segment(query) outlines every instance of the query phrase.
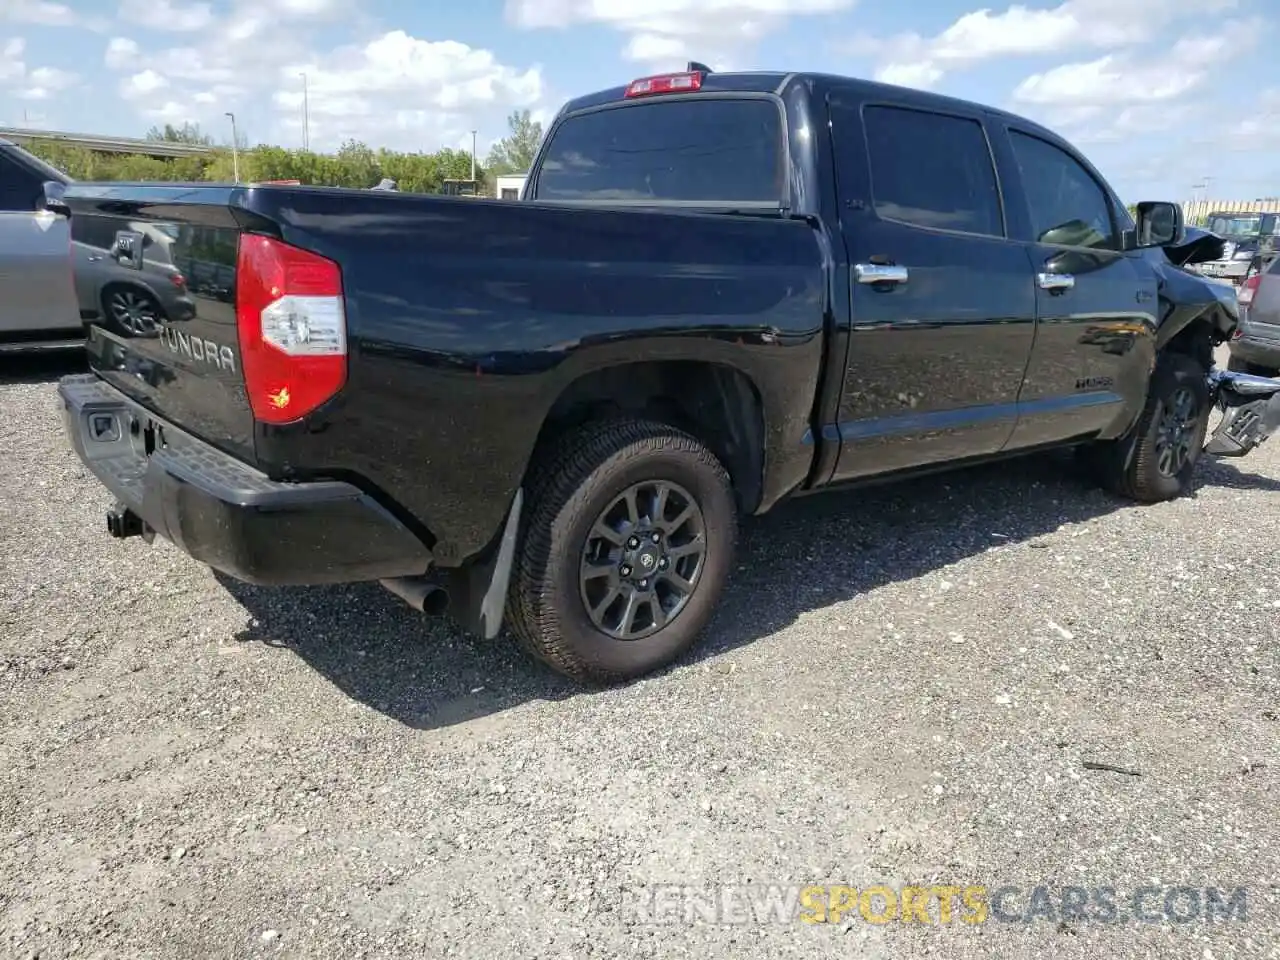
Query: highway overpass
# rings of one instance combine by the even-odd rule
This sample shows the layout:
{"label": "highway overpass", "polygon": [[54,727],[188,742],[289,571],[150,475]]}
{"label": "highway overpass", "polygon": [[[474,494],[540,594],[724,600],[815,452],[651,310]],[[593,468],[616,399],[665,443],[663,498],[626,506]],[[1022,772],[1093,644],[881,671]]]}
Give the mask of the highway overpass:
{"label": "highway overpass", "polygon": [[142,155],[160,158],[191,157],[206,155],[213,151],[212,147],[201,145],[118,137],[106,137],[55,131],[0,127],[0,138],[20,143],[35,139],[59,143],[103,153],[128,154]]}

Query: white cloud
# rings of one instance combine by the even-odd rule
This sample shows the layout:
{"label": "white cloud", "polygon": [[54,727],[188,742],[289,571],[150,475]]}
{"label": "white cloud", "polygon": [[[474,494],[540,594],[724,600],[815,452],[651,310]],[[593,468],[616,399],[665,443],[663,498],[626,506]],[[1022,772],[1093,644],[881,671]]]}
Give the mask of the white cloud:
{"label": "white cloud", "polygon": [[455,41],[426,41],[395,30],[359,47],[342,49],[281,69],[274,101],[292,126],[300,118],[304,98],[299,74],[305,73],[313,139],[327,131],[344,130],[347,136],[375,139],[386,126],[408,138],[417,133],[453,139],[472,126],[477,112],[537,106],[544,92],[541,71],[535,67],[523,70],[500,63],[492,52]]}
{"label": "white cloud", "polygon": [[122,98],[129,100],[140,99],[150,97],[159,91],[169,86],[169,80],[164,76],[151,69],[146,69],[121,81],[119,90]]}
{"label": "white cloud", "polygon": [[[373,146],[431,151],[480,130],[481,142],[506,132],[503,120],[512,109],[545,107],[546,89],[539,66],[503,63],[492,51],[448,39],[415,37],[403,30],[375,31],[363,13],[335,0],[231,0],[230,9],[221,8],[204,28],[188,33],[179,44],[152,46],[119,35],[106,45],[105,62],[125,74],[118,91],[147,122],[197,123],[216,136],[230,133],[225,112],[235,112],[240,130],[251,140],[299,147],[303,139],[302,72],[307,75],[310,144],[317,149],[334,149],[347,139],[361,139]],[[316,45],[320,27],[340,17],[345,34],[354,40],[334,49]],[[194,10],[203,6],[184,0],[159,0],[171,9]],[[144,4],[152,0],[123,0],[125,7]]]}
{"label": "white cloud", "polygon": [[105,65],[114,70],[125,69],[135,64],[139,58],[140,48],[134,40],[122,37],[114,37],[109,41],[104,58]]}
{"label": "white cloud", "polygon": [[1114,142],[1187,124],[1189,114],[1206,108],[1196,97],[1219,73],[1218,67],[1232,57],[1251,50],[1262,30],[1258,21],[1228,21],[1215,32],[1192,34],[1166,47],[1159,58],[1151,55],[1149,49],[1120,51],[1087,61],[1068,63],[1026,77],[1012,93],[1015,105],[1034,114],[1047,125],[1066,131],[1077,142]]}
{"label": "white cloud", "polygon": [[[996,14],[989,8],[966,13],[931,39],[912,32],[875,42],[880,62],[875,78],[890,82],[892,76],[922,76],[935,83],[947,72],[997,58],[1051,54],[1076,49],[1107,50],[1146,43],[1171,24],[1183,19],[1198,18],[1235,6],[1237,0],[1067,0],[1049,9],[1034,9],[1017,3]],[[866,54],[873,44],[863,37],[853,51]]]}
{"label": "white cloud", "polygon": [[1206,82],[1216,67],[1230,57],[1246,51],[1254,45],[1261,29],[1259,21],[1228,21],[1215,33],[1187,35],[1158,57],[1152,57],[1146,50],[1109,54],[1090,61],[1064,64],[1026,78],[1014,91],[1014,99],[1019,102],[1038,105],[1107,106],[1171,101],[1186,95]]}
{"label": "white cloud", "polygon": [[21,79],[25,74],[26,68],[23,59],[26,44],[23,38],[15,37],[6,41],[0,53],[0,83]]}
{"label": "white cloud", "polygon": [[1247,115],[1242,119],[1234,119],[1229,122],[1219,139],[1219,143],[1232,150],[1255,152],[1262,156],[1267,156],[1280,150],[1280,87],[1270,87],[1262,90],[1253,102],[1246,105]]}
{"label": "white cloud", "polygon": [[157,107],[146,107],[142,112],[145,116],[159,123],[167,123],[179,125],[190,120],[191,116],[188,106],[177,101],[169,100]]}
{"label": "white cloud", "polygon": [[1165,63],[1136,64],[1115,55],[1108,55],[1092,61],[1066,64],[1026,78],[1013,93],[1018,102],[1041,105],[1106,106],[1139,102],[1155,102],[1171,100],[1186,93],[1199,83],[1199,73],[1186,70],[1170,71]]}
{"label": "white cloud", "polygon": [[51,67],[30,68],[25,60],[26,42],[24,38],[9,38],[0,51],[0,87],[6,88],[15,98],[25,100],[47,100],[78,83],[79,77],[71,72]]}
{"label": "white cloud", "polygon": [[142,25],[151,30],[185,32],[204,30],[214,22],[213,10],[208,3],[201,2],[181,5],[168,0],[121,0],[119,14],[121,20]]}
{"label": "white cloud", "polygon": [[879,82],[921,89],[930,89],[944,76],[943,71],[928,60],[915,63],[890,63],[876,73],[876,78]]}
{"label": "white cloud", "polygon": [[720,69],[744,48],[768,35],[789,17],[840,12],[852,8],[857,0],[633,0],[506,0],[506,16],[510,23],[525,29],[560,28],[583,24],[598,24],[617,30],[629,38],[623,48],[624,58],[660,69],[681,66],[691,58],[710,63]]}
{"label": "white cloud", "polygon": [[80,23],[80,17],[68,5],[47,0],[4,0],[0,5],[0,21],[6,20],[43,26],[73,26]]}

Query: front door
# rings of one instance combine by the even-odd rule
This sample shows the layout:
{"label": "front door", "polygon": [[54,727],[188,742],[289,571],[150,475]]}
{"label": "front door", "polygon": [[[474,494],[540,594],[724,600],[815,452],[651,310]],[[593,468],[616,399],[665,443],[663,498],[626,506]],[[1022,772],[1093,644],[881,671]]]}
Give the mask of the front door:
{"label": "front door", "polygon": [[1019,422],[1007,446],[1008,450],[1100,435],[1107,436],[1142,404],[1154,357],[1158,302],[1156,274],[1135,253],[1124,253],[1118,211],[1094,175],[1066,150],[1034,134],[1009,127],[1008,143],[1029,217],[1027,252],[1036,276],[1037,334],[1019,398]]}
{"label": "front door", "polygon": [[843,242],[850,266],[849,289],[852,324],[837,424],[827,428],[828,440],[839,440],[840,451],[832,479],[837,481],[998,453],[1015,427],[1018,389],[1034,337],[1036,294],[1024,246],[1007,238],[999,186],[981,115],[919,109],[906,103],[862,102],[855,91],[833,93],[829,107],[836,162]]}

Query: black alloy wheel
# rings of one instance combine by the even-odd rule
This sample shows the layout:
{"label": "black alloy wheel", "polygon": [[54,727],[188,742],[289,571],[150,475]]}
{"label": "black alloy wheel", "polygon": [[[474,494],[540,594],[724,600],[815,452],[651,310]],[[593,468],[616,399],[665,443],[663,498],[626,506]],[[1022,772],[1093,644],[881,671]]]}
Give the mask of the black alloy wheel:
{"label": "black alloy wheel", "polygon": [[672,425],[645,419],[618,418],[587,423],[558,437],[534,456],[505,611],[513,634],[525,650],[554,669],[579,681],[608,684],[641,677],[675,661],[693,645],[712,617],[733,564],[738,513],[729,473],[702,440]]}
{"label": "black alloy wheel", "polygon": [[1199,432],[1200,407],[1196,396],[1187,386],[1178,388],[1165,400],[1155,439],[1156,468],[1163,477],[1174,478],[1180,474],[1193,457],[1192,448]]}
{"label": "black alloy wheel", "polygon": [[694,497],[679,484],[664,480],[640,482],[626,489],[599,515],[587,538],[580,561],[579,582],[582,599],[593,624],[608,636],[625,641],[641,639],[665,627],[681,614],[698,588],[707,550],[705,518]]}

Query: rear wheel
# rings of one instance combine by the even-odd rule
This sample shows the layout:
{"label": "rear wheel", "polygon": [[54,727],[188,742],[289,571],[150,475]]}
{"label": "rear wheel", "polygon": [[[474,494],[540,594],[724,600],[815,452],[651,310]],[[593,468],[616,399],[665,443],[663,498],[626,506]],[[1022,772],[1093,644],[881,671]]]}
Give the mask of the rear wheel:
{"label": "rear wheel", "polygon": [[1193,473],[1203,447],[1211,408],[1207,372],[1199,362],[1186,354],[1168,353],[1160,357],[1153,373],[1145,406],[1133,433],[1124,440],[1100,443],[1091,451],[1100,482],[1116,493],[1143,502],[1159,502],[1175,498],[1189,489]]}
{"label": "rear wheel", "polygon": [[560,672],[582,681],[610,683],[642,676],[676,659],[693,644],[713,614],[731,568],[737,516],[727,473],[715,456],[695,437],[667,425],[643,420],[621,420],[590,425],[566,437],[534,465],[529,508],[515,562],[508,606],[513,633],[528,652]]}
{"label": "rear wheel", "polygon": [[115,286],[107,288],[103,295],[104,313],[118,331],[128,336],[142,337],[154,334],[161,316],[161,310],[155,299],[143,289],[125,286]]}

